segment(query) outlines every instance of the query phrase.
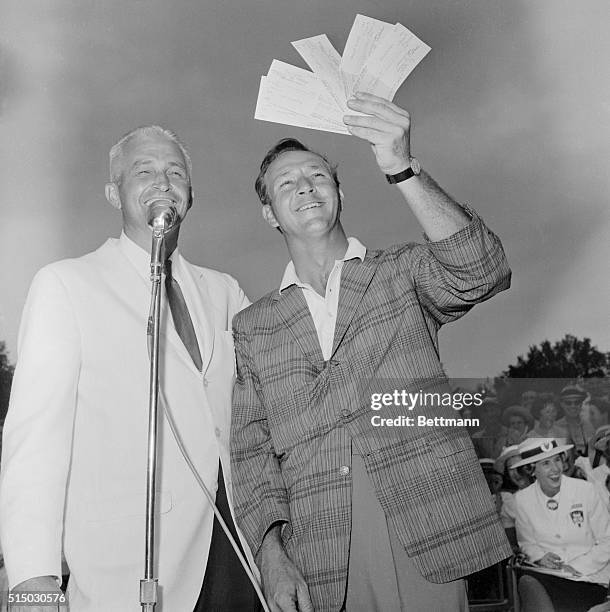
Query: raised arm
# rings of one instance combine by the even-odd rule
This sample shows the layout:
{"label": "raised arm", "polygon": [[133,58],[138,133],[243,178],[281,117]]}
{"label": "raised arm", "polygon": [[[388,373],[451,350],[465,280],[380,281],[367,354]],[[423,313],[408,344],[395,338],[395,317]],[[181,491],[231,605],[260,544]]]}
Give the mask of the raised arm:
{"label": "raised arm", "polygon": [[[380,169],[386,176],[395,177],[412,167],[417,173],[419,169],[412,162],[410,146],[410,134],[411,118],[407,111],[387,100],[367,93],[356,93],[354,97],[348,101],[348,107],[367,115],[345,115],[344,121],[350,133],[368,142],[371,146]],[[441,240],[450,236],[470,223],[469,214],[447,194],[438,185],[424,170],[406,180],[399,180],[396,185],[420,223],[426,234],[432,241]]]}
{"label": "raised arm", "polygon": [[[475,304],[487,299],[510,285],[510,270],[500,241],[468,207],[460,205],[444,192],[430,176],[423,171],[408,178],[398,176],[396,185],[420,223],[428,239],[426,244],[404,246],[395,254],[401,271],[411,273],[422,304],[441,325],[461,316]],[[411,120],[408,112],[383,98],[360,92],[347,102],[350,108],[369,114],[365,116],[347,115],[343,119],[352,134],[368,142],[371,146],[380,169],[384,174],[395,177],[410,167],[418,169],[410,154],[410,132]]]}

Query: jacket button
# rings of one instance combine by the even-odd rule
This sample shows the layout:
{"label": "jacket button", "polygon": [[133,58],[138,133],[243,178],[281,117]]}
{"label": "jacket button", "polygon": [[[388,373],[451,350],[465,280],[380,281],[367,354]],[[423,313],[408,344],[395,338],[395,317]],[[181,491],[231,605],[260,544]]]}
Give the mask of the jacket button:
{"label": "jacket button", "polygon": [[221,431],[217,426],[214,431],[217,438],[220,438],[221,434]]}
{"label": "jacket button", "polygon": [[204,387],[207,387],[209,383],[208,379],[204,377],[203,382]]}
{"label": "jacket button", "polygon": [[349,475],[350,471],[350,467],[346,465],[344,465],[340,467],[339,471],[340,475],[345,476]]}

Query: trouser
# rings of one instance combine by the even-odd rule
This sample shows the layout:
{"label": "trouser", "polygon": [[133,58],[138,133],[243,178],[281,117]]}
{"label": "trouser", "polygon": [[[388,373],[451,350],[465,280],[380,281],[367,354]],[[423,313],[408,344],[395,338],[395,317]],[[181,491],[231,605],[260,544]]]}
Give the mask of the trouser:
{"label": "trouser", "polygon": [[[258,612],[261,608],[258,598],[235,552],[216,517],[214,517],[213,531],[205,574],[202,587],[194,612]],[[216,504],[221,515],[234,538],[243,552],[230,511],[223,476],[222,468],[219,461],[218,478],[218,490],[216,496]]]}
{"label": "trouser", "polygon": [[465,582],[461,580],[440,584],[429,582],[424,578],[406,552],[393,528],[387,522],[367,473],[362,457],[352,453],[353,492],[352,497],[352,519],[348,581],[344,611],[349,612],[461,612],[468,609]]}

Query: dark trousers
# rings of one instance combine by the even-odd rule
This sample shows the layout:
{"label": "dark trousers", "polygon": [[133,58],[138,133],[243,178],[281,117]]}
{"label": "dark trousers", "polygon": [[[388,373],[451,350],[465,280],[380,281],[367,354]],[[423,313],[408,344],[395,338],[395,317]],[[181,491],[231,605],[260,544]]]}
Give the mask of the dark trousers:
{"label": "dark trousers", "polygon": [[[215,516],[209,554],[203,584],[194,612],[258,612],[262,609],[256,593],[249,580],[235,552],[218,521]],[[218,480],[218,489],[216,497],[216,504],[221,515],[243,554],[229,508],[222,469],[219,461]]]}
{"label": "dark trousers", "polygon": [[604,602],[608,591],[607,587],[596,584],[571,580],[541,573],[525,571],[519,579],[518,587],[524,612],[539,611],[543,605],[550,601],[555,612],[585,612],[595,605]]}

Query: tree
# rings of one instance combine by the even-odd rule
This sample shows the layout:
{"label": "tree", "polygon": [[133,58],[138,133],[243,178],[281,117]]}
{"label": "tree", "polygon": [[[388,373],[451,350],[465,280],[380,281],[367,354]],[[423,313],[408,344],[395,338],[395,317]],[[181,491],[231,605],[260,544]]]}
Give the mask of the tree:
{"label": "tree", "polygon": [[14,368],[9,362],[4,341],[0,341],[0,424],[3,423],[8,407],[10,392]]}
{"label": "tree", "polygon": [[589,338],[579,339],[569,334],[553,345],[547,340],[543,341],[539,346],[531,346],[525,359],[521,356],[518,357],[516,365],[510,365],[504,374],[510,378],[555,378],[572,379],[607,376],[610,374],[610,353],[602,353],[592,346]]}
{"label": "tree", "polygon": [[[592,346],[590,338],[579,339],[568,333],[564,338],[552,344],[547,340],[530,347],[526,357],[518,356],[516,365],[509,365],[507,370],[503,372],[502,376],[495,379],[495,390],[505,403],[519,403],[522,393],[527,390],[558,393],[566,384],[578,383],[588,389],[589,385],[584,381],[599,377],[608,377],[610,373],[610,353],[603,353]],[[607,384],[601,384],[605,388]]]}

